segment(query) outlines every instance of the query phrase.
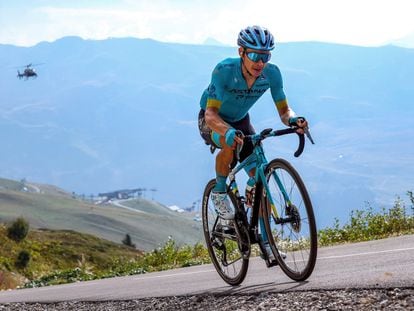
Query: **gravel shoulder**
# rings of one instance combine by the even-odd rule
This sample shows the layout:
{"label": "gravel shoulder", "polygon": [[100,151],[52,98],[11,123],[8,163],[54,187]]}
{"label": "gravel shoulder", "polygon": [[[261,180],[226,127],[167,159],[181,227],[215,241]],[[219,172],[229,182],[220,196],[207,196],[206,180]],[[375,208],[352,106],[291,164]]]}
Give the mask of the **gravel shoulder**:
{"label": "gravel shoulder", "polygon": [[193,310],[264,310],[382,310],[414,310],[414,288],[393,288],[391,289],[351,289],[326,291],[311,291],[276,293],[270,293],[264,292],[252,295],[211,295],[181,296],[149,298],[124,301],[112,301],[86,302],[76,301],[43,304],[35,303],[17,303],[0,305],[0,311],[7,310],[33,311],[42,310],[86,310],[90,311],[101,310]]}

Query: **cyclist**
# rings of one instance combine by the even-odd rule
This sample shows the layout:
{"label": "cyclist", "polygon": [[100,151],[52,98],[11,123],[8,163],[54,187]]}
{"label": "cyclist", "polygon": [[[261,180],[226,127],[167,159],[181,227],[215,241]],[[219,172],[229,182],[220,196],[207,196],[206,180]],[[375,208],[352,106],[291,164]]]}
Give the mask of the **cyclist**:
{"label": "cyclist", "polygon": [[[282,122],[288,126],[294,124],[302,128],[307,127],[307,121],[302,117],[297,117],[293,110],[288,105],[283,88],[282,76],[279,69],[275,64],[269,63],[271,52],[274,48],[274,38],[268,29],[258,26],[250,26],[240,31],[237,42],[239,58],[228,58],[217,64],[213,71],[211,81],[207,89],[203,92],[200,103],[201,108],[198,121],[200,133],[207,144],[220,149],[216,157],[215,167],[216,171],[216,185],[212,192],[211,197],[215,208],[220,217],[226,220],[233,220],[234,212],[226,193],[226,182],[234,155],[234,150],[237,144],[243,144],[243,135],[248,135],[256,133],[250,122],[248,111],[263,94],[270,88],[272,97]],[[252,207],[253,201],[255,180],[254,175],[255,162],[245,169],[249,176],[246,187],[246,205]],[[253,145],[247,141],[242,147],[240,154],[240,161],[242,161],[252,153]],[[261,232],[265,232],[263,219],[259,220]],[[237,136],[238,131],[242,133],[241,137]],[[268,237],[262,237],[266,242]],[[299,129],[300,134],[304,131]]]}

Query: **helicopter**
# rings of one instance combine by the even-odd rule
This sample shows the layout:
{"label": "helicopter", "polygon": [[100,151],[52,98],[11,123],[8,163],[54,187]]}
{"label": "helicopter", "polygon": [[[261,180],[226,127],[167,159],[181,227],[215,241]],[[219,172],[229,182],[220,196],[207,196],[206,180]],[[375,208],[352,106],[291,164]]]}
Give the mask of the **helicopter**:
{"label": "helicopter", "polygon": [[34,68],[31,67],[33,66],[42,65],[40,64],[34,64],[34,65],[31,63],[25,66],[21,66],[25,68],[23,72],[24,73],[20,73],[19,69],[18,71],[17,69],[17,77],[20,79],[24,78],[26,80],[30,78],[37,78],[37,73],[36,73]]}

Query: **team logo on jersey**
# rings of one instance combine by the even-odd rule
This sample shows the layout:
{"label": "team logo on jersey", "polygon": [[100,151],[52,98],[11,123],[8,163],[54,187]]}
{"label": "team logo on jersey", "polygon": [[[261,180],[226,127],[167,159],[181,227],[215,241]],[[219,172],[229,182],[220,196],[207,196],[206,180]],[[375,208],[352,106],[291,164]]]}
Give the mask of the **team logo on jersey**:
{"label": "team logo on jersey", "polygon": [[254,89],[238,89],[234,88],[229,90],[229,92],[233,94],[236,94],[236,99],[251,98],[259,98],[267,89],[268,88]]}
{"label": "team logo on jersey", "polygon": [[216,88],[214,84],[210,84],[209,88],[208,89],[208,97],[211,98],[217,98],[216,92]]}

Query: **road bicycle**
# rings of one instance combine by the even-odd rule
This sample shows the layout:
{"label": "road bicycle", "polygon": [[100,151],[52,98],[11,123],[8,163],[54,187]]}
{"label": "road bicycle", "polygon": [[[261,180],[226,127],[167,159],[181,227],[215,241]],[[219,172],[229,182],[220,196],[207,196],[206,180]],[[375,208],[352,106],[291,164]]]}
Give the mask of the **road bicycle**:
{"label": "road bicycle", "polygon": [[[268,268],[273,266],[278,265],[288,277],[296,281],[304,281],[310,276],[315,266],[317,253],[317,230],[311,201],[305,186],[299,174],[288,161],[278,158],[268,162],[261,142],[268,137],[297,133],[297,127],[291,127],[281,130],[265,129],[259,134],[245,136],[244,140],[250,140],[254,147],[252,154],[237,165],[237,160],[233,161],[228,181],[227,192],[235,211],[235,220],[224,220],[218,216],[210,196],[212,190],[216,183],[215,179],[210,180],[205,187],[202,203],[202,216],[204,236],[210,257],[218,273],[225,282],[231,285],[237,285],[242,283],[247,273],[253,243],[258,245]],[[256,180],[254,202],[251,210],[245,206],[245,198],[240,195],[235,176],[246,167],[256,162],[255,176]],[[275,259],[272,262],[267,254],[263,240],[263,234],[267,234],[267,239]],[[298,157],[303,151],[305,143],[304,134],[299,134],[299,145],[294,155]],[[259,217],[263,217],[265,232],[260,232]],[[305,131],[307,137],[313,143],[312,138],[309,131]]]}

